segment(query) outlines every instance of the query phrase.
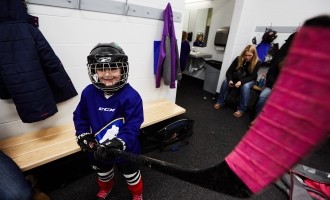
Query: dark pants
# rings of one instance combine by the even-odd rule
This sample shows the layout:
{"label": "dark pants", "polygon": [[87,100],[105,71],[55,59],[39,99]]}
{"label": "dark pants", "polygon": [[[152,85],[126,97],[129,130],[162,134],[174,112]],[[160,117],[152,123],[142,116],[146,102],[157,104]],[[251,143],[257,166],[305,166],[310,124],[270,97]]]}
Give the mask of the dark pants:
{"label": "dark pants", "polygon": [[9,157],[1,151],[0,152],[0,199],[3,200],[30,200],[32,197],[32,186],[28,183],[17,164]]}

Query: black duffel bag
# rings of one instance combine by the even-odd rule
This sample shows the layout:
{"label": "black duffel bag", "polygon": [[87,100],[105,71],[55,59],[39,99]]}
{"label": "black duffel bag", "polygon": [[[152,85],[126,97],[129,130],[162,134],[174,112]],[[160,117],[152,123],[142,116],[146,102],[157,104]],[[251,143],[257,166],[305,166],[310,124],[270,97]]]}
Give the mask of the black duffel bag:
{"label": "black duffel bag", "polygon": [[188,144],[188,137],[193,134],[193,130],[194,120],[193,120],[185,115],[180,115],[149,126],[141,129],[140,135],[139,137],[141,145],[141,150],[142,154],[154,151],[178,150],[179,147],[183,146]]}

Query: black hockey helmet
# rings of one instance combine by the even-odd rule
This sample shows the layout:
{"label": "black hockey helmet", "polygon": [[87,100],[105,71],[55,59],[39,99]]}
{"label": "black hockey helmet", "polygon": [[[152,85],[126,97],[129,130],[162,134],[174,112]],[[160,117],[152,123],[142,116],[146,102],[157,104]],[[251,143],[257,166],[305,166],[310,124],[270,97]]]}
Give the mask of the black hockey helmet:
{"label": "black hockey helmet", "polygon": [[[100,43],[95,46],[87,57],[87,63],[89,76],[91,81],[97,88],[102,90],[107,94],[112,94],[114,93],[124,86],[127,82],[129,69],[128,58],[121,47],[113,42],[111,43]],[[121,80],[116,84],[111,86],[107,86],[100,82],[97,73],[97,69],[107,69],[107,68],[111,69],[112,68],[120,68],[121,72]]]}

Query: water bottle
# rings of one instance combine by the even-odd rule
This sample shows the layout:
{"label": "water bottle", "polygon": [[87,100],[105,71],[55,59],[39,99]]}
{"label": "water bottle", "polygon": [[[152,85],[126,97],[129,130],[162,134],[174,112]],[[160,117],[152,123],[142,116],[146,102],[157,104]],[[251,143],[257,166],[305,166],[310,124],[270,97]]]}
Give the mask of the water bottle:
{"label": "water bottle", "polygon": [[266,80],[265,75],[262,75],[258,82],[258,87],[263,88],[265,84],[265,78]]}

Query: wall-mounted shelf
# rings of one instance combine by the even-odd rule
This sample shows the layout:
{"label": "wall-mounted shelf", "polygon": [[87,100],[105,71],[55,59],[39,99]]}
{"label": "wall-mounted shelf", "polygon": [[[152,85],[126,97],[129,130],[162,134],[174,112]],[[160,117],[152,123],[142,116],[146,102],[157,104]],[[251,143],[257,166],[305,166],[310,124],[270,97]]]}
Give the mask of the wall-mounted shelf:
{"label": "wall-mounted shelf", "polygon": [[27,0],[27,3],[30,4],[37,4],[50,6],[63,7],[67,8],[78,9],[79,7],[79,0]]}
{"label": "wall-mounted shelf", "polygon": [[[163,20],[163,14],[162,16],[164,10],[150,7],[132,4],[126,3],[110,0],[28,0],[28,4],[35,4],[51,6],[62,7],[67,8],[84,10],[100,12],[115,14],[131,16],[137,17],[148,18],[152,19]],[[173,12],[173,22],[181,22],[182,17],[182,13]]]}
{"label": "wall-mounted shelf", "polygon": [[273,30],[277,31],[277,33],[293,33],[297,31],[299,27],[297,26],[257,26],[255,30],[257,32],[265,32],[266,30],[266,28],[271,28]]}

